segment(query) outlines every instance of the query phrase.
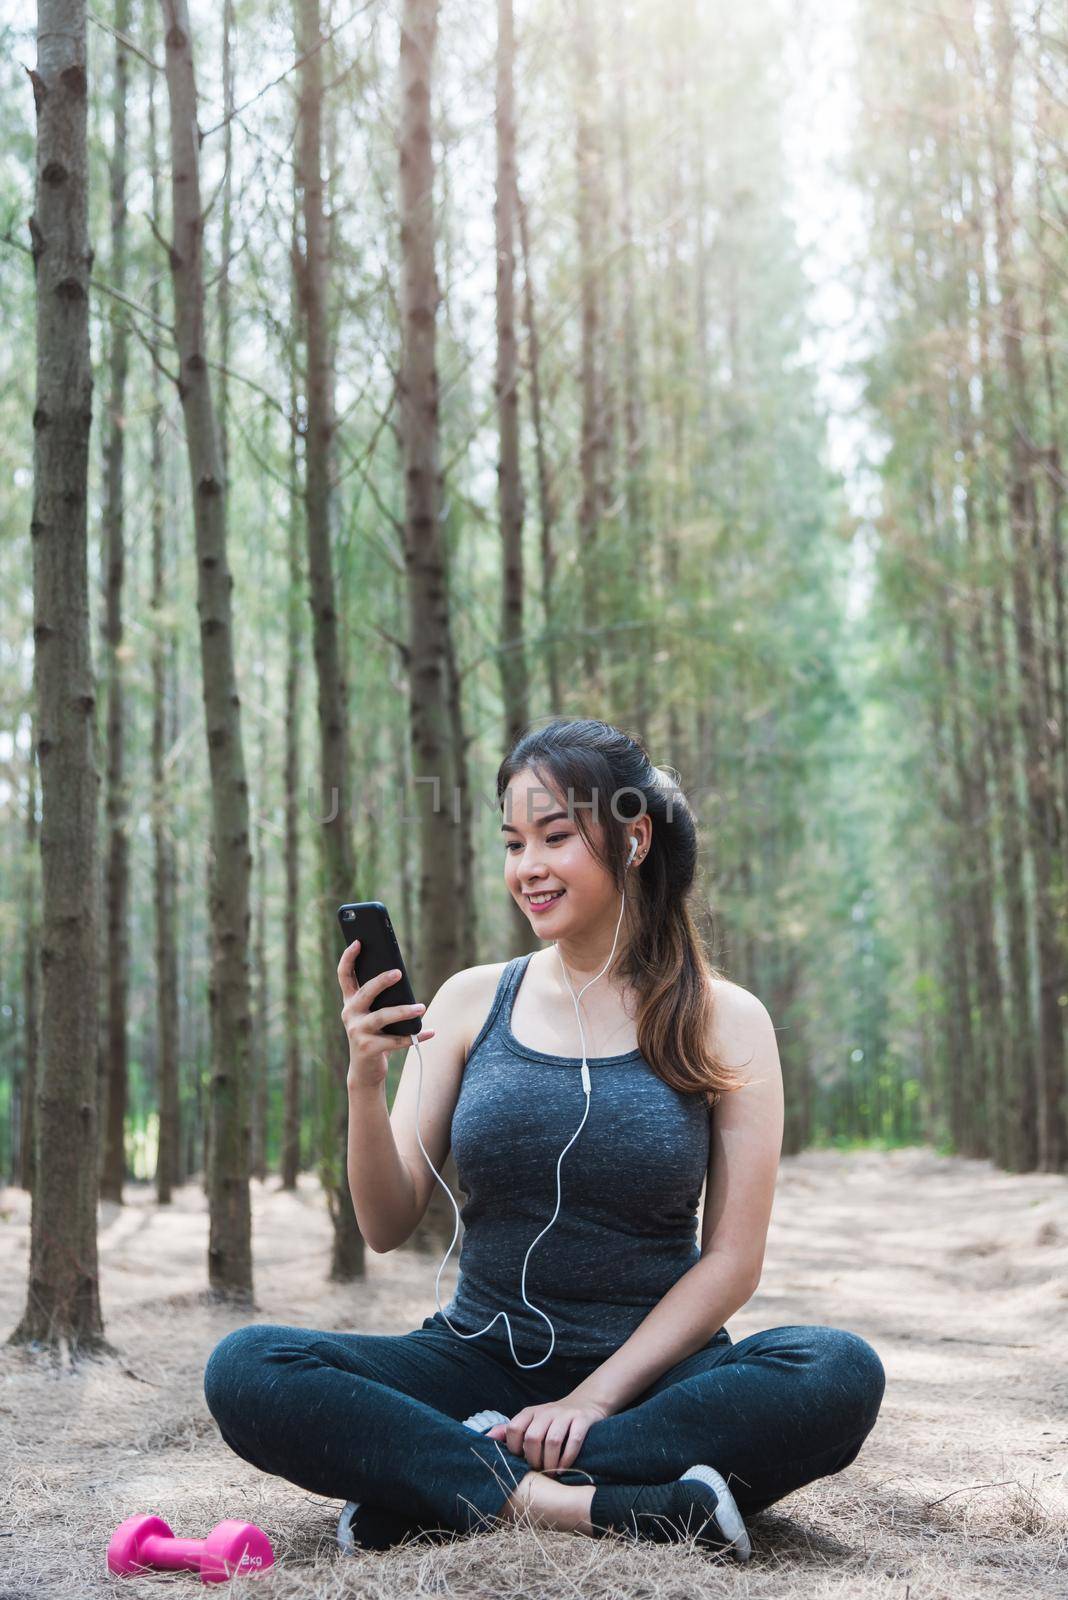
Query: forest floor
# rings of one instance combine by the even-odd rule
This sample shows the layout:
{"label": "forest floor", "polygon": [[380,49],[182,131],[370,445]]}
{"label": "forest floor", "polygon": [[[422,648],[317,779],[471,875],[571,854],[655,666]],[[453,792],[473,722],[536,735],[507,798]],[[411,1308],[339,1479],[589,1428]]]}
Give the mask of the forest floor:
{"label": "forest floor", "polygon": [[[203,1303],[208,1215],[199,1185],[183,1186],[171,1208],[158,1208],[151,1187],[129,1184],[125,1206],[100,1206],[100,1272],[106,1333],[121,1355],[55,1373],[39,1358],[0,1342],[0,1600],[73,1600],[120,1591],[130,1597],[204,1593],[195,1575],[109,1578],[104,1556],[111,1529],[132,1512],[155,1511],[181,1535],[202,1537],[220,1519],[238,1516],[261,1525],[273,1542],[276,1564],[254,1587],[261,1600],[365,1596],[386,1600],[429,1593],[502,1600],[570,1593],[578,1600],[690,1600],[719,1595],[824,1600],[970,1600],[974,1595],[1053,1600],[1068,1593],[1068,1182],[1061,1175],[1007,1175],[982,1162],[909,1149],[887,1153],[815,1151],[782,1160],[761,1288],[728,1325],[734,1341],[765,1327],[814,1322],[852,1329],[873,1343],[887,1368],[887,1390],[875,1428],[850,1468],[805,1487],[750,1521],[754,1558],[744,1567],[692,1547],[624,1543],[507,1525],[437,1545],[421,1540],[389,1551],[340,1556],[333,1537],[341,1502],[314,1496],[246,1464],[224,1445],[202,1397],[202,1370],[213,1345],[231,1328],[254,1321],[372,1332],[407,1332],[434,1309],[434,1275],[444,1249],[367,1256],[366,1279],[345,1288],[326,1283],[330,1228],[317,1180],[305,1175],[296,1195],[253,1182],[256,1311],[242,1316]],[[0,1189],[0,1336],[5,1340],[23,1311],[29,1231],[28,1195]],[[441,1279],[443,1305],[455,1282],[455,1250]]]}

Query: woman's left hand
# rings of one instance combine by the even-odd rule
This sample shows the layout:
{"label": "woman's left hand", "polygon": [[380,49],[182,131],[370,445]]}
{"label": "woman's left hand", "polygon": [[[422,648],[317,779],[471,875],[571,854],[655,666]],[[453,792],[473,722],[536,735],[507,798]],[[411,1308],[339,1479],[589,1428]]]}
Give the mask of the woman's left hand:
{"label": "woman's left hand", "polygon": [[575,1401],[565,1398],[558,1401],[526,1407],[506,1424],[497,1424],[486,1436],[505,1442],[510,1452],[523,1456],[534,1470],[551,1470],[569,1467],[577,1458],[589,1428],[611,1414],[608,1408],[589,1401]]}

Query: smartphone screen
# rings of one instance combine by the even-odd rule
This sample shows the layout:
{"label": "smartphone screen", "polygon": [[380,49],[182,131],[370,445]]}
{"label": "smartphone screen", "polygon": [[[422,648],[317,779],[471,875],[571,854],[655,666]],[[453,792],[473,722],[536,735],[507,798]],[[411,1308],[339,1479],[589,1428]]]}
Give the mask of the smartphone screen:
{"label": "smartphone screen", "polygon": [[[397,938],[386,907],[381,901],[346,903],[338,909],[338,920],[346,948],[357,938],[361,943],[355,959],[354,970],[356,981],[361,987],[379,973],[396,968],[400,969],[402,977],[377,995],[371,1005],[371,1011],[398,1005],[415,1004],[415,999]],[[414,1016],[384,1025],[381,1031],[391,1035],[413,1035],[423,1030],[423,1016]]]}

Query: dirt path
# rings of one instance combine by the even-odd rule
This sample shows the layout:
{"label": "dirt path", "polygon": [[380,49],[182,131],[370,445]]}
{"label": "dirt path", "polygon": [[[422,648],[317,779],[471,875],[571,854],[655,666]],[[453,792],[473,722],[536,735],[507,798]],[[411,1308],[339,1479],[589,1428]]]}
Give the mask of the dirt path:
{"label": "dirt path", "polygon": [[[340,1559],[333,1540],[339,1505],[250,1468],[223,1445],[203,1400],[200,1374],[214,1342],[244,1320],[396,1333],[417,1326],[432,1309],[438,1254],[369,1255],[366,1282],[343,1289],[328,1285],[329,1229],[316,1182],[306,1177],[297,1196],[253,1184],[257,1312],[236,1317],[202,1305],[208,1220],[200,1188],[184,1187],[172,1209],[159,1211],[150,1188],[129,1185],[126,1207],[101,1206],[100,1258],[106,1331],[123,1356],[56,1377],[22,1352],[0,1344],[0,1600],[66,1600],[120,1591],[127,1596],[204,1593],[199,1579],[176,1575],[120,1581],[105,1574],[105,1546],[112,1527],[134,1511],[157,1511],[181,1534],[201,1535],[221,1518],[240,1515],[266,1528],[278,1565],[254,1590],[263,1597],[403,1596],[423,1592],[477,1596],[685,1597],[723,1595],[969,1600],[980,1595],[1060,1600],[1068,1593],[1068,1180],[1050,1175],[1008,1176],[983,1163],[910,1150],[887,1154],[815,1152],[783,1160],[761,1289],[729,1325],[735,1340],[764,1327],[809,1322],[852,1328],[879,1350],[889,1379],[879,1422],[854,1465],[783,1500],[750,1524],[756,1555],[745,1569],[664,1545],[639,1547],[511,1528],[435,1546]],[[0,1336],[6,1338],[24,1308],[29,1197],[11,1188],[0,1191]],[[455,1280],[455,1251],[441,1284],[444,1304]]]}

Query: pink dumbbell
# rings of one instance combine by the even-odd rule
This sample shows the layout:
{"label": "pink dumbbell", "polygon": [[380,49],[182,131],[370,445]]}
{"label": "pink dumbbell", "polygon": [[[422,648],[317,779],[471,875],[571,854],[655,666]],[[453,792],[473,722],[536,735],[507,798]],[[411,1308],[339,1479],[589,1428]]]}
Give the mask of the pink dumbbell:
{"label": "pink dumbbell", "polygon": [[199,1572],[204,1582],[225,1582],[236,1574],[257,1576],[273,1565],[273,1551],[267,1535],[255,1525],[235,1519],[221,1521],[204,1540],[176,1539],[164,1519],[154,1515],[134,1515],[124,1521],[113,1533],[108,1545],[107,1566],[111,1573],[121,1575],[141,1573],[150,1568]]}

